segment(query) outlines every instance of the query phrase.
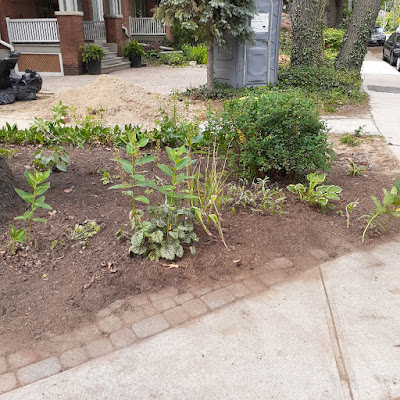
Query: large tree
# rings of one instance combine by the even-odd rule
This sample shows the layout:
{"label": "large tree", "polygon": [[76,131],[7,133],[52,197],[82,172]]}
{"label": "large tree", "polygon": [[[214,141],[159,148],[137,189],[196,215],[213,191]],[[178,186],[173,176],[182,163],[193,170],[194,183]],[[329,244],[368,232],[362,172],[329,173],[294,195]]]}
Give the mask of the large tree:
{"label": "large tree", "polygon": [[185,28],[193,32],[194,37],[198,35],[201,28],[205,29],[205,38],[207,50],[207,85],[209,89],[214,89],[214,45],[221,46],[225,44],[225,35],[229,34],[241,41],[252,40],[253,32],[249,25],[249,19],[253,17],[257,12],[256,4],[254,0],[162,0],[154,16],[167,24],[172,24],[177,21]]}
{"label": "large tree", "polygon": [[6,219],[7,213],[12,210],[17,206],[21,205],[21,200],[14,190],[14,181],[12,173],[9,167],[4,158],[0,155],[0,229],[2,228]]}
{"label": "large tree", "polygon": [[354,5],[352,15],[349,22],[347,30],[345,34],[344,41],[335,63],[336,69],[351,70],[360,70],[362,63],[367,52],[367,46],[370,39],[371,30],[373,27],[377,18],[381,5],[381,0],[358,0]]}
{"label": "large tree", "polygon": [[323,33],[325,10],[325,0],[293,0],[291,6],[292,28],[292,49],[291,66],[318,66],[324,61],[324,50]]}

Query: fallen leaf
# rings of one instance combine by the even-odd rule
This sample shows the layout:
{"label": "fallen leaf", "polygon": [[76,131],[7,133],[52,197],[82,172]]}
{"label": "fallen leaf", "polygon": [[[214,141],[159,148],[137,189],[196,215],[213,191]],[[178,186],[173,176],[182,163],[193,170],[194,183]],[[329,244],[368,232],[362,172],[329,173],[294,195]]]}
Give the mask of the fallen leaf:
{"label": "fallen leaf", "polygon": [[69,193],[72,192],[72,191],[74,187],[74,185],[72,186],[71,187],[64,190],[65,193]]}
{"label": "fallen leaf", "polygon": [[116,273],[118,271],[117,264],[116,262],[108,262],[107,264],[105,263],[101,264],[101,267],[105,267],[111,273]]}
{"label": "fallen leaf", "polygon": [[52,210],[54,211],[50,211],[48,214],[51,216],[55,215],[57,212],[56,210]]}
{"label": "fallen leaf", "polygon": [[180,265],[178,264],[173,264],[175,263],[170,264],[164,263],[159,263],[163,266],[168,268],[166,269],[179,268],[180,268]]}

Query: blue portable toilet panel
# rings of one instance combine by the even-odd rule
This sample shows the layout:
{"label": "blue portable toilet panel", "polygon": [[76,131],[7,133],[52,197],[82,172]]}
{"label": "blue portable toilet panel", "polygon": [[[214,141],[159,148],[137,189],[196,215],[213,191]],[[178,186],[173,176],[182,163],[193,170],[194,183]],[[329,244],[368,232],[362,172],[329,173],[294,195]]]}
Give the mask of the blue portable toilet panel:
{"label": "blue portable toilet panel", "polygon": [[249,86],[263,86],[271,84],[276,84],[277,78],[279,47],[280,30],[282,6],[281,0],[257,0],[258,14],[249,21],[249,25],[253,28],[255,41],[255,45],[251,46],[240,44],[235,38],[231,37],[226,38],[226,45],[221,48],[216,46],[214,52],[214,78],[221,82],[237,87]]}

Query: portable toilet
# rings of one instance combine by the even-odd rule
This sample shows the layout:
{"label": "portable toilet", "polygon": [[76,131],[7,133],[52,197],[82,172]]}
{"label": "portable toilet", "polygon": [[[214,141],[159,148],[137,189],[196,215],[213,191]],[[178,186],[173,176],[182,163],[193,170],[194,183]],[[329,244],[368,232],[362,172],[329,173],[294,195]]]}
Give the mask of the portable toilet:
{"label": "portable toilet", "polygon": [[257,0],[258,14],[249,21],[249,25],[253,28],[255,42],[254,46],[239,43],[239,41],[232,37],[226,38],[226,45],[222,47],[215,46],[214,55],[214,78],[221,82],[235,87],[275,85],[277,81],[279,46],[282,5],[281,0]]}

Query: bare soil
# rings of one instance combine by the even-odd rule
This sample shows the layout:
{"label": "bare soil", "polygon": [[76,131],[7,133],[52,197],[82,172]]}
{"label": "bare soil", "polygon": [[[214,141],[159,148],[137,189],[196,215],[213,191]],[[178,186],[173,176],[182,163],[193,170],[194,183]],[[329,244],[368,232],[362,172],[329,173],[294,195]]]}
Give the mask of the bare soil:
{"label": "bare soil", "polygon": [[[285,189],[286,183],[280,182],[287,196],[282,216],[252,214],[249,210],[237,208],[234,214],[227,205],[222,212],[224,236],[228,245],[227,250],[217,236],[210,238],[197,226],[200,241],[196,244],[197,254],[193,256],[189,252],[175,262],[181,267],[168,269],[162,263],[128,256],[129,242],[116,240],[115,233],[122,227],[129,231],[128,220],[130,201],[118,191],[108,189],[100,180],[99,169],[108,169],[112,175],[122,173],[111,160],[115,150],[101,146],[70,150],[71,163],[66,173],[54,173],[50,176],[51,188],[46,194],[46,202],[55,209],[41,214],[48,219],[47,224],[36,225],[34,232],[36,246],[20,248],[13,256],[6,246],[9,241],[5,226],[0,233],[0,343],[7,343],[11,351],[31,341],[41,342],[42,338],[72,330],[82,324],[92,321],[97,311],[118,299],[141,292],[154,292],[166,286],[174,286],[181,291],[195,287],[211,285],[220,280],[232,280],[237,273],[262,266],[275,257],[289,257],[299,271],[313,267],[318,261],[309,255],[313,249],[322,249],[333,258],[358,249],[364,249],[390,239],[392,232],[400,230],[400,221],[394,221],[384,236],[376,229],[369,230],[365,244],[360,241],[365,222],[357,218],[374,210],[370,195],[382,198],[382,187],[390,188],[399,173],[399,165],[381,137],[364,137],[357,147],[352,148],[339,144],[339,137],[331,137],[337,156],[326,182],[343,187],[340,201],[334,204],[334,210],[325,213],[298,202],[296,197]],[[29,166],[37,147],[15,147],[17,155],[8,161],[16,179],[16,186],[28,191],[23,172]],[[90,240],[88,247],[84,249],[68,237],[68,231],[88,220],[95,220],[101,227],[100,232]],[[346,229],[346,218],[337,211],[345,209],[346,204],[358,199],[359,205],[351,216],[350,228]],[[359,177],[348,176],[348,160],[367,167],[367,171]]]}

